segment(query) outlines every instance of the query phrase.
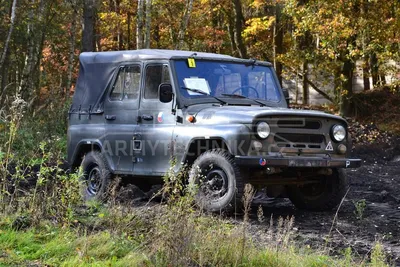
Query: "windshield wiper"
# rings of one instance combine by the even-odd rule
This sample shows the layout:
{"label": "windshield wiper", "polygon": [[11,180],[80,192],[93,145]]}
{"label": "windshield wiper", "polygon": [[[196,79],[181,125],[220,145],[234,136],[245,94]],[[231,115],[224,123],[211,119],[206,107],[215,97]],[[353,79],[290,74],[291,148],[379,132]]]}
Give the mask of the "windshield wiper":
{"label": "windshield wiper", "polygon": [[262,106],[266,106],[266,104],[256,99],[253,99],[242,95],[234,94],[220,94],[223,96],[238,98],[247,99],[251,100],[261,105]]}
{"label": "windshield wiper", "polygon": [[192,88],[185,87],[181,86],[181,90],[182,89],[193,92],[198,93],[202,95],[206,95],[212,97],[218,101],[222,104],[224,105],[228,103],[222,100],[217,97],[211,95],[201,90]]}

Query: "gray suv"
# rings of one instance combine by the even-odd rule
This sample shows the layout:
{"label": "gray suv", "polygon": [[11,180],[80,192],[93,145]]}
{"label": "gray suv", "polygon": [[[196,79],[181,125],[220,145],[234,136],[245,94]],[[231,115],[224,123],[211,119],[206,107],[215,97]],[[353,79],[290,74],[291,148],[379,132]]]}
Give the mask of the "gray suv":
{"label": "gray suv", "polygon": [[287,91],[281,89],[272,65],[267,62],[235,58],[230,56],[198,52],[163,50],[138,50],[130,51],[81,53],[80,58],[80,71],[72,104],[69,111],[68,146],[68,160],[72,168],[82,167],[86,184],[85,197],[103,199],[114,176],[128,177],[133,183],[150,184],[159,181],[172,166],[177,172],[185,166],[189,167],[188,184],[194,184],[198,190],[196,196],[197,204],[207,211],[231,210],[241,202],[245,183],[250,183],[259,188],[265,188],[269,197],[288,197],[297,208],[313,210],[325,210],[334,208],[339,204],[347,189],[348,183],[342,168],[355,168],[360,166],[361,160],[349,158],[351,143],[346,121],[340,117],[320,112],[288,109]]}

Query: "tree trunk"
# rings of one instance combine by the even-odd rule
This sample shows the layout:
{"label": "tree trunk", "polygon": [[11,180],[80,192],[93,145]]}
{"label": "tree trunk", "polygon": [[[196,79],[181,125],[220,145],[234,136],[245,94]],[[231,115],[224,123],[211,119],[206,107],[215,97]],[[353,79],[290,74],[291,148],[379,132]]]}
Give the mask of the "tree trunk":
{"label": "tree trunk", "polygon": [[13,0],[11,12],[10,25],[9,31],[5,42],[4,45],[4,47],[2,55],[0,59],[0,70],[2,70],[4,62],[5,61],[8,50],[9,44],[14,27],[16,10],[17,0]]}
{"label": "tree trunk", "polygon": [[303,69],[302,86],[302,91],[303,101],[302,101],[304,105],[308,105],[309,103],[309,91],[308,74],[309,69],[308,64],[308,62],[306,61],[304,61],[303,65]]}
{"label": "tree trunk", "polygon": [[[362,44],[362,48],[364,53],[363,60],[363,64],[362,68],[363,72],[363,85],[364,91],[366,91],[370,90],[370,79],[369,81],[370,73],[369,74],[370,66],[370,62],[367,47],[370,42],[369,31],[368,27],[362,32],[361,36]],[[363,20],[366,21],[368,20],[368,13],[369,7],[368,9],[369,1],[367,0],[361,0],[360,3],[360,15]]]}
{"label": "tree trunk", "polygon": [[371,74],[373,83],[373,88],[377,87],[379,83],[379,79],[378,70],[379,69],[378,64],[378,60],[376,54],[377,53],[372,53],[370,59]]}
{"label": "tree trunk", "polygon": [[41,77],[40,66],[41,60],[43,57],[43,51],[45,39],[46,29],[46,25],[50,25],[50,20],[48,21],[44,21],[43,18],[48,18],[49,12],[50,14],[51,7],[46,10],[46,12],[44,12],[44,6],[46,2],[47,1],[41,1],[41,14],[45,14],[45,16],[41,15],[40,17],[39,15],[39,23],[40,29],[38,32],[40,37],[37,41],[37,47],[36,52],[37,50],[35,65],[34,64],[33,83],[33,88],[36,89],[36,94],[33,98],[29,103],[29,108],[35,104],[34,100],[40,97],[41,90],[40,83],[41,82],[40,75]]}
{"label": "tree trunk", "polygon": [[241,2],[240,0],[233,0],[235,13],[235,39],[238,49],[239,56],[242,58],[247,58],[247,50],[244,44],[242,36],[243,27],[244,19]]}
{"label": "tree trunk", "polygon": [[233,13],[231,3],[229,2],[230,3],[227,7],[227,8],[222,7],[221,10],[226,18],[225,23],[226,25],[226,29],[228,33],[230,41],[231,53],[234,56],[239,56],[238,54],[238,50],[235,39],[235,23],[232,14]]}
{"label": "tree trunk", "polygon": [[282,10],[282,6],[276,2],[275,7],[275,13],[274,34],[274,65],[279,82],[282,87],[282,65],[278,60],[277,62],[277,58],[283,51],[283,31],[281,23]]}
{"label": "tree trunk", "polygon": [[212,44],[209,51],[213,53],[219,53],[220,51],[221,46],[217,45],[218,42],[217,31],[219,28],[219,22],[218,15],[215,8],[215,0],[210,0],[209,2],[210,6],[209,7],[209,11],[211,15],[211,23],[213,31],[212,32]]}
{"label": "tree trunk", "polygon": [[137,17],[136,36],[136,45],[137,49],[142,49],[143,47],[143,18],[144,4],[144,0],[138,0]]}
{"label": "tree trunk", "polygon": [[380,75],[379,76],[380,85],[382,86],[386,86],[387,85],[386,78],[385,74],[384,73]]}
{"label": "tree trunk", "polygon": [[367,56],[364,57],[363,68],[363,79],[364,91],[366,91],[370,90],[370,81],[369,76],[370,78],[369,71],[370,68],[369,63],[369,57]]}
{"label": "tree trunk", "polygon": [[[123,28],[120,21],[118,21],[118,42],[119,50],[123,50],[124,48],[124,39]],[[116,5],[117,13],[120,17],[121,15],[120,0],[116,0]]]}
{"label": "tree trunk", "polygon": [[[28,17],[27,34],[28,50],[25,58],[25,62],[18,90],[18,92],[24,100],[28,101],[32,103],[33,102],[32,98],[35,87],[35,80],[38,80],[39,76],[37,72],[39,65],[41,52],[40,48],[43,40],[43,28],[34,26],[43,26],[44,1],[42,0],[39,3],[39,11],[32,8],[29,10]],[[32,7],[36,5],[35,0],[31,0]],[[35,22],[34,13],[38,15],[36,23]]]}
{"label": "tree trunk", "polygon": [[[117,20],[116,31],[116,35],[114,38],[114,42],[115,40],[118,46],[117,50],[123,50],[124,48],[123,28],[122,28],[120,19]],[[120,4],[121,0],[111,0],[109,5],[110,7],[110,12],[113,12],[117,15],[118,19],[121,15],[121,11]]]}
{"label": "tree trunk", "polygon": [[178,35],[178,41],[175,47],[175,49],[181,49],[183,45],[185,35],[191,14],[191,13],[193,6],[193,0],[188,0],[186,5],[186,9],[184,15],[184,17],[180,26],[180,29]]}
{"label": "tree trunk", "polygon": [[340,106],[340,112],[342,116],[349,116],[353,115],[353,110],[351,101],[353,92],[352,87],[354,68],[354,64],[351,60],[347,59],[343,62],[342,74],[344,78],[344,81],[342,81],[342,88]]}
{"label": "tree trunk", "polygon": [[[5,92],[6,91],[5,88],[7,86],[8,80],[8,74],[10,71],[10,69],[6,68],[2,68],[4,69],[0,69],[0,79],[1,77],[0,86],[0,103]],[[9,64],[9,54],[7,51],[7,55],[5,57],[4,64],[7,65]],[[0,106],[2,106],[1,104]]]}
{"label": "tree trunk", "polygon": [[155,47],[159,48],[160,46],[160,42],[161,38],[160,33],[160,28],[159,24],[156,24],[154,27],[153,39],[155,43]]}
{"label": "tree trunk", "polygon": [[129,50],[131,47],[131,43],[130,45],[131,39],[131,16],[132,16],[130,12],[128,12],[127,15],[127,49]]}
{"label": "tree trunk", "polygon": [[84,0],[83,4],[83,21],[82,42],[82,52],[90,52],[95,51],[95,0]]}
{"label": "tree trunk", "polygon": [[237,56],[238,56],[238,48],[235,41],[235,34],[233,24],[228,23],[227,28],[229,34],[231,47],[232,53],[232,55]]}
{"label": "tree trunk", "polygon": [[72,82],[72,76],[74,64],[75,47],[76,37],[76,31],[78,12],[76,4],[75,0],[74,2],[73,0],[72,5],[73,10],[72,17],[69,40],[69,47],[68,68],[67,79],[65,91],[65,98],[67,98],[69,94],[71,88]]}
{"label": "tree trunk", "polygon": [[152,0],[146,0],[146,12],[145,17],[146,21],[145,22],[145,48],[150,48],[151,34],[151,21],[152,15],[151,17],[152,7]]}

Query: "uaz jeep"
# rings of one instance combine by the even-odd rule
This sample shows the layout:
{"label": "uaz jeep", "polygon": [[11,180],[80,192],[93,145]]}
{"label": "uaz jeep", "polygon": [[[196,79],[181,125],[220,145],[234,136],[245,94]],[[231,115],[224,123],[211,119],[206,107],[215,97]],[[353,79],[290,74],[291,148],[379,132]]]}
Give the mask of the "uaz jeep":
{"label": "uaz jeep", "polygon": [[73,168],[82,166],[86,183],[85,195],[89,198],[101,198],[105,193],[113,176],[117,175],[129,177],[135,183],[151,182],[162,177],[171,167],[171,159],[175,159],[175,171],[179,171],[183,166],[190,166],[188,182],[199,188],[196,197],[197,204],[209,211],[229,210],[241,201],[245,183],[250,183],[260,188],[265,188],[269,197],[288,197],[296,207],[311,210],[323,210],[335,208],[344,196],[348,183],[342,168],[354,168],[360,166],[361,160],[349,158],[351,144],[346,121],[340,117],[320,112],[288,109],[287,92],[281,89],[272,65],[267,62],[235,58],[230,56],[207,53],[163,50],[138,50],[131,51],[81,53],[80,58],[80,71],[72,104],[69,111],[68,146],[68,160]]}

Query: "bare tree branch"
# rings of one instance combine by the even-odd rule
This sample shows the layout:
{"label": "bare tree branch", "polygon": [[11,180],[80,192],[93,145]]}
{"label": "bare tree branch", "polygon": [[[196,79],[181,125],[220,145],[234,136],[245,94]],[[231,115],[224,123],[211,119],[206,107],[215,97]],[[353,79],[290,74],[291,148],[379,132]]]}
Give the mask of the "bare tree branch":
{"label": "bare tree branch", "polygon": [[304,79],[305,82],[309,84],[312,88],[325,98],[333,103],[334,101],[329,95],[320,89],[311,81],[305,76],[303,77],[304,76],[300,73],[297,73],[297,76],[299,76],[299,78]]}

